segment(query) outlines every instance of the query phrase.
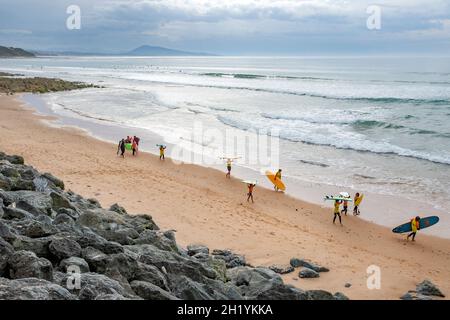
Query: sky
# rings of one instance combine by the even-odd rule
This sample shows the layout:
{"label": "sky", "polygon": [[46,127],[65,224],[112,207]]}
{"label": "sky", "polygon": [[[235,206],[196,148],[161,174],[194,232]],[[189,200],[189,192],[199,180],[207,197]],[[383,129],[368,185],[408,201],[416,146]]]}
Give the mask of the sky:
{"label": "sky", "polygon": [[[221,0],[24,0],[0,0],[0,45],[19,47],[36,50],[111,53],[123,53],[142,45],[157,45],[176,49],[227,55],[279,55],[394,54],[399,53],[444,55],[450,53],[450,0]],[[67,8],[73,4],[80,8],[80,29],[67,29]]]}

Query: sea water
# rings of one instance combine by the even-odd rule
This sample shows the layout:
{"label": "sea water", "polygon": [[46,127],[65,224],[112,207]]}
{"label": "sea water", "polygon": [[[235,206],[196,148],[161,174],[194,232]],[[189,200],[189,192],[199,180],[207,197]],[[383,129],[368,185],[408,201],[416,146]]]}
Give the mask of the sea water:
{"label": "sea water", "polygon": [[[76,91],[53,93],[42,96],[54,113],[92,123],[131,128],[155,134],[163,139],[162,143],[172,143],[181,138],[188,142],[183,146],[209,154],[213,158],[220,156],[239,156],[236,152],[227,154],[222,147],[223,141],[219,139],[196,139],[192,133],[196,124],[201,124],[203,130],[213,129],[222,132],[233,129],[238,132],[275,135],[279,137],[276,167],[283,168],[284,176],[303,185],[323,184],[331,191],[355,190],[420,201],[432,209],[448,213],[450,205],[450,58],[438,57],[42,57],[29,59],[0,60],[0,70],[35,76],[56,77],[68,80],[89,82],[103,87]],[[264,164],[242,162],[235,164],[258,171]],[[413,217],[422,212],[410,212]]]}

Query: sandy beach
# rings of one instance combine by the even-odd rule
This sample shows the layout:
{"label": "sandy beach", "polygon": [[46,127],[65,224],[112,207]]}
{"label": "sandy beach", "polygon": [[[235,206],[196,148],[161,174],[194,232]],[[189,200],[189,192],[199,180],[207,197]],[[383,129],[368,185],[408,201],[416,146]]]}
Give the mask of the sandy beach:
{"label": "sandy beach", "polygon": [[[20,103],[17,96],[4,96],[0,97],[0,150],[10,154],[19,154],[39,170],[50,172],[64,180],[67,188],[88,197],[95,197],[105,207],[117,202],[126,208],[130,214],[149,213],[161,228],[176,230],[177,240],[183,245],[196,243],[206,245],[212,249],[228,248],[245,255],[251,265],[287,265],[292,257],[305,258],[328,267],[330,272],[321,274],[318,279],[299,279],[296,272],[282,276],[286,282],[305,289],[323,289],[335,292],[339,291],[354,299],[397,299],[424,279],[429,279],[439,286],[445,294],[450,295],[450,240],[419,234],[415,243],[405,241],[405,237],[393,234],[389,228],[376,225],[353,216],[343,217],[344,227],[332,224],[332,211],[267,189],[255,188],[255,204],[246,203],[246,186],[236,179],[226,180],[224,172],[193,165],[172,163],[169,158],[163,162],[154,155],[143,153],[134,158],[128,153],[124,160],[116,156],[116,146],[90,137],[84,131],[73,128],[57,128],[48,126],[43,120],[52,120],[35,114]],[[381,267],[381,289],[368,290],[366,283],[368,275],[366,271],[371,264]],[[353,284],[350,288],[343,287],[347,283]]]}

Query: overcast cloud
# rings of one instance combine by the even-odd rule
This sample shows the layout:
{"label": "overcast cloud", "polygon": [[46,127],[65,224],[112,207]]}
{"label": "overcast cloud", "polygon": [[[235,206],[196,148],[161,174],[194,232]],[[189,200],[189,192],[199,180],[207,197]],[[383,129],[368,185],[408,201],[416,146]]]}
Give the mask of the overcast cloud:
{"label": "overcast cloud", "polygon": [[[97,52],[123,52],[144,44],[157,45],[186,50],[203,51],[220,54],[332,54],[397,53],[401,52],[443,54],[450,52],[450,0],[380,0],[375,2],[363,0],[126,0],[38,0],[0,0],[0,45],[23,47],[28,49]],[[69,5],[78,5],[81,9],[81,30],[67,30],[66,25],[66,10]],[[382,11],[381,30],[367,30],[366,21],[369,15],[366,11],[369,5],[379,5]]]}

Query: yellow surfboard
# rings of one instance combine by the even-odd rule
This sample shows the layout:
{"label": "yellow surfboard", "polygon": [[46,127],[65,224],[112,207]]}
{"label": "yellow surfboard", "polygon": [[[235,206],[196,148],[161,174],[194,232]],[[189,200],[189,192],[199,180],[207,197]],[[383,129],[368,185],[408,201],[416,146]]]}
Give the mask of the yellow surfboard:
{"label": "yellow surfboard", "polygon": [[359,198],[355,201],[354,205],[357,206],[359,206],[362,201],[364,197],[364,194],[361,194]]}
{"label": "yellow surfboard", "polygon": [[286,190],[286,188],[284,184],[281,180],[282,179],[276,179],[276,175],[270,171],[266,171],[266,175],[267,177],[279,190],[284,191]]}

